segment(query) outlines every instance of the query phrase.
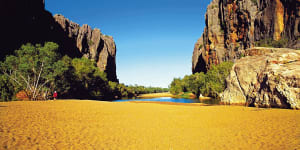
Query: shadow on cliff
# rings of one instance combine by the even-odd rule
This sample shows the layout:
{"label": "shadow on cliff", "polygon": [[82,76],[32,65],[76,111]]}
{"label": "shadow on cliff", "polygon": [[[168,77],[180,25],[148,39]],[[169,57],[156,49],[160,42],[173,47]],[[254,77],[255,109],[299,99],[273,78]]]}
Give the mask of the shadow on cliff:
{"label": "shadow on cliff", "polygon": [[5,0],[0,2],[0,8],[1,22],[0,27],[2,31],[1,36],[0,45],[0,49],[1,53],[0,56],[0,60],[4,59],[6,55],[13,54],[13,51],[19,48],[23,44],[30,43],[34,44],[39,43],[43,44],[44,42],[49,41],[57,43],[60,47],[59,50],[60,54],[69,56],[73,58],[76,57],[81,57],[81,53],[76,46],[76,39],[72,39],[68,37],[68,33],[64,31],[58,23],[56,23],[51,13],[45,10],[44,5],[44,0]]}

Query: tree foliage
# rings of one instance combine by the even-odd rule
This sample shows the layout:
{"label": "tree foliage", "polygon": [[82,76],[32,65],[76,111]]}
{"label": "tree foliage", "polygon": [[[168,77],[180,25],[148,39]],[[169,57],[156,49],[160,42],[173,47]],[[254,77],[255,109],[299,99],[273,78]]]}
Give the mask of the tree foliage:
{"label": "tree foliage", "polygon": [[72,60],[72,67],[74,68],[75,82],[78,84],[74,86],[78,89],[76,91],[77,97],[84,98],[100,98],[105,96],[105,94],[107,87],[108,82],[107,80],[106,73],[105,73],[97,68],[95,61],[83,57],[81,58],[76,58]]}
{"label": "tree foliage", "polygon": [[170,89],[170,93],[174,94],[178,94],[184,91],[184,88],[182,80],[179,78],[174,78],[172,82],[171,81]]}
{"label": "tree foliage", "polygon": [[168,91],[168,89],[162,88],[138,86],[128,86],[116,82],[108,81],[106,74],[97,67],[95,61],[85,58],[75,58],[73,59],[67,56],[62,57],[58,55],[57,50],[59,46],[56,44],[51,42],[47,42],[43,45],[39,44],[34,45],[30,44],[23,45],[20,49],[15,51],[15,55],[11,55],[6,57],[5,61],[0,63],[0,75],[1,101],[9,101],[20,91],[25,92],[27,97],[31,100],[37,100],[48,99],[54,91],[58,92],[60,98],[96,99],[107,99],[109,100],[124,97],[133,97],[140,94],[162,92]]}
{"label": "tree foliage", "polygon": [[130,98],[137,96],[141,94],[154,93],[168,92],[169,90],[168,88],[152,87],[148,87],[136,85],[131,85],[127,86],[121,83],[121,84],[115,82],[111,82],[110,80],[109,85],[111,93],[111,98],[119,98],[123,97]]}
{"label": "tree foliage", "polygon": [[265,38],[267,39],[262,39],[258,41],[255,42],[255,46],[262,47],[270,47],[279,48],[283,48],[287,46],[289,41],[287,40],[289,39],[284,38],[280,38],[282,39],[275,41],[277,40],[273,40],[272,38]]}
{"label": "tree foliage", "polygon": [[36,46],[29,44],[23,45],[20,49],[15,51],[15,55],[11,55],[6,57],[5,61],[1,65],[1,72],[12,81],[13,81],[13,85],[17,88],[25,91],[27,96],[31,100],[43,99],[47,94],[50,90],[55,81],[55,77],[59,75],[63,70],[56,70],[54,66],[60,65],[58,63],[59,56],[57,55],[58,45],[54,43],[50,42],[46,42],[43,46],[39,44],[35,45]]}
{"label": "tree foliage", "polygon": [[14,91],[15,91],[13,86],[11,82],[10,82],[8,77],[2,74],[0,74],[0,101],[11,101],[15,93]]}
{"label": "tree foliage", "polygon": [[232,62],[224,62],[220,64],[215,66],[213,66],[205,75],[203,72],[197,73],[191,75],[187,75],[182,79],[178,78],[174,78],[171,84],[170,85],[170,92],[177,95],[182,92],[191,92],[197,96],[198,97],[199,97],[201,93],[202,95],[214,97],[218,97],[218,94],[225,90],[225,80],[226,78],[229,74],[233,64]]}
{"label": "tree foliage", "polygon": [[200,96],[200,88],[205,86],[205,82],[206,78],[205,74],[202,72],[200,73],[196,73],[189,76],[185,76],[182,81],[183,81],[184,87],[185,90],[186,88],[186,91],[189,91],[193,93],[198,97]]}

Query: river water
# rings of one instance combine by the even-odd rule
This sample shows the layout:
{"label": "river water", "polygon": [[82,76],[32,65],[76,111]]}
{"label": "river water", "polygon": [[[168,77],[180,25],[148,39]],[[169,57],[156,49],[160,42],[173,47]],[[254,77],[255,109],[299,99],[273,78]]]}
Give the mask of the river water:
{"label": "river water", "polygon": [[214,104],[219,104],[219,100],[216,99],[206,100],[201,101],[197,99],[193,99],[177,98],[166,97],[163,97],[159,98],[143,99],[125,99],[115,100],[112,102],[118,102],[135,101],[142,101],[163,102],[167,102],[184,103],[197,103]]}

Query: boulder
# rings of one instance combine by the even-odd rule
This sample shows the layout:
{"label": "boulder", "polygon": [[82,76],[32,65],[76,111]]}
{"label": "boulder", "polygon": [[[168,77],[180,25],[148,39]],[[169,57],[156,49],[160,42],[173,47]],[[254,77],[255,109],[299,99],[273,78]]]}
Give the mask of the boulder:
{"label": "boulder", "polygon": [[221,95],[221,102],[227,104],[244,104],[248,106],[267,107],[274,107],[287,108],[300,109],[300,51],[290,49],[270,48],[253,48],[245,50],[246,56],[236,61],[231,71],[229,76],[226,80],[227,87]]}

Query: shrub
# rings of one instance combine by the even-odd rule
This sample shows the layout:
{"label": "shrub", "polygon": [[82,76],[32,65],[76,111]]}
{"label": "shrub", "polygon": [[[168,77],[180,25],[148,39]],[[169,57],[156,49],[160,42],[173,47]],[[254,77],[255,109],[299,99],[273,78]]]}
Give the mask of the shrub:
{"label": "shrub", "polygon": [[201,43],[198,48],[199,51],[203,46]]}
{"label": "shrub", "polygon": [[179,78],[174,78],[170,85],[170,93],[178,95],[176,94],[178,94],[184,91],[183,89],[184,87],[183,88],[183,83],[181,79]]}
{"label": "shrub", "polygon": [[211,8],[213,9],[218,8],[218,5],[212,5]]}
{"label": "shrub", "polygon": [[8,77],[4,75],[0,75],[0,101],[9,101],[13,100],[13,99],[15,92],[15,91],[11,82],[10,82]]}
{"label": "shrub", "polygon": [[224,62],[220,64],[215,66],[213,66],[205,75],[203,72],[190,75],[186,75],[183,79],[178,78],[174,78],[171,84],[170,85],[170,92],[173,94],[178,94],[182,92],[187,92],[185,91],[191,92],[197,96],[198,98],[200,94],[207,96],[216,97],[218,97],[219,93],[220,93],[225,90],[226,85],[225,80],[226,78],[229,74],[233,64],[232,62]]}
{"label": "shrub", "polygon": [[75,78],[77,85],[74,86],[77,87],[77,92],[75,93],[79,94],[78,97],[83,98],[90,98],[99,99],[105,96],[107,88],[108,81],[107,80],[106,75],[107,74],[102,71],[96,66],[96,62],[93,60],[88,59],[84,57],[80,58],[76,58],[72,60],[72,67],[74,68],[74,72]]}
{"label": "shrub", "polygon": [[204,89],[202,89],[202,93],[207,96],[216,97],[218,96],[218,94],[225,90],[226,85],[225,80],[229,74],[233,64],[232,62],[224,62],[220,64],[212,67],[207,73],[206,75],[206,79],[207,83],[205,85]]}
{"label": "shrub", "polygon": [[266,39],[263,39],[255,42],[255,45],[261,47],[270,47],[281,48],[286,47],[288,43],[288,39],[284,38],[280,39],[281,40],[276,41],[270,38]]}
{"label": "shrub", "polygon": [[94,43],[91,39],[90,41],[89,39],[88,44],[90,46],[94,45]]}
{"label": "shrub", "polygon": [[245,57],[245,54],[244,53],[240,53],[239,58]]}
{"label": "shrub", "polygon": [[258,6],[258,4],[257,0],[251,0],[253,4],[256,4],[254,5]]}

